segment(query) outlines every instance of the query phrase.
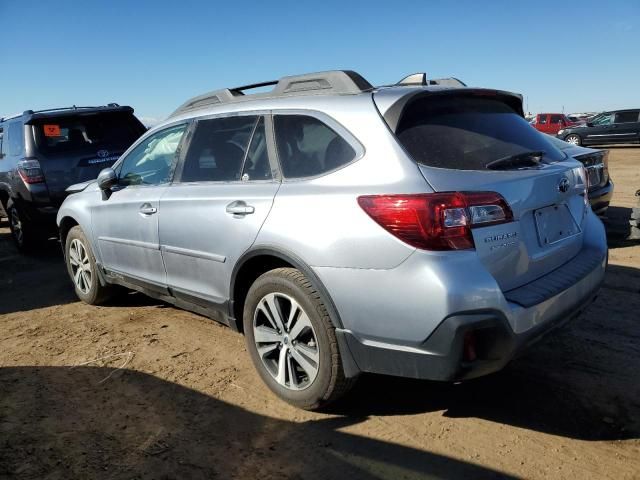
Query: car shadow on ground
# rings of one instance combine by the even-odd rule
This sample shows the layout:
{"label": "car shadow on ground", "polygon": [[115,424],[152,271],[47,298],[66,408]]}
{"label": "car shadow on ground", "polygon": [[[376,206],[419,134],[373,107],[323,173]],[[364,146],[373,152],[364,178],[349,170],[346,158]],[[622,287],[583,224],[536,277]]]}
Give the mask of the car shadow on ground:
{"label": "car shadow on ground", "polygon": [[[0,314],[25,311],[57,305],[63,305],[78,301],[68,275],[59,241],[52,239],[42,243],[38,247],[28,254],[20,253],[13,244],[9,230],[5,228],[0,231],[0,300]],[[123,291],[113,299],[110,305],[115,306],[146,306],[153,305],[161,306],[165,305],[142,294]]]}
{"label": "car shadow on ground", "polygon": [[500,472],[445,456],[339,431],[358,419],[330,417],[298,423],[266,417],[190,389],[141,372],[99,367],[7,367],[0,369],[0,475],[15,475],[23,478],[242,478],[369,478],[386,479],[409,478],[449,479],[466,478],[514,478]]}

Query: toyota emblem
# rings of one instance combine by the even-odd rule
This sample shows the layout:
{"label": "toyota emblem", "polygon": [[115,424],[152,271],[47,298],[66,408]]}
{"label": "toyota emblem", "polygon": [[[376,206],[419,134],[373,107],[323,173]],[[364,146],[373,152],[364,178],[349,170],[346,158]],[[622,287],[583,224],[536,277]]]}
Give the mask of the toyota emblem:
{"label": "toyota emblem", "polygon": [[100,158],[106,158],[109,156],[109,152],[110,151],[102,149],[104,150],[100,150],[97,152],[97,156]]}
{"label": "toyota emblem", "polygon": [[570,187],[570,185],[569,180],[565,177],[563,177],[559,182],[557,187],[559,192],[564,193],[568,192]]}

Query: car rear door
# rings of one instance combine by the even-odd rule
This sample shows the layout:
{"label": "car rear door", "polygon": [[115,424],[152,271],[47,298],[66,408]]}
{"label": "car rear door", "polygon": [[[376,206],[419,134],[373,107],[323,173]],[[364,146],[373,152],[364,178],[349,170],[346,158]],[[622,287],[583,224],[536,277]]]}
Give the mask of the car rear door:
{"label": "car rear door", "polygon": [[253,243],[272,206],[275,195],[280,185],[273,162],[272,145],[270,140],[271,122],[266,111],[240,116],[209,118],[198,121],[176,180],[166,191],[160,201],[160,242],[167,274],[167,283],[176,297],[204,306],[221,305],[228,299],[231,273],[238,259]]}
{"label": "car rear door", "polygon": [[161,130],[145,138],[130,151],[115,168],[120,182],[110,193],[103,194],[102,200],[92,208],[92,225],[94,236],[97,240],[103,266],[113,274],[136,284],[163,292],[166,288],[166,275],[160,250],[158,228],[158,217],[161,197],[169,184],[175,169],[177,155],[187,125],[182,123]]}
{"label": "car rear door", "polygon": [[639,110],[628,110],[630,111],[616,112],[614,115],[613,120],[613,124],[611,127],[611,140],[614,142],[635,142],[640,140],[640,129]]}
{"label": "car rear door", "polygon": [[557,134],[559,130],[563,128],[566,124],[565,123],[564,116],[560,114],[550,114],[549,116],[548,129],[546,133],[553,134],[553,135]]}
{"label": "car rear door", "polygon": [[[505,199],[513,213],[514,221],[472,229],[477,255],[504,291],[517,288],[546,274],[568,261],[580,251],[583,242],[582,229],[587,211],[586,186],[582,167],[579,162],[570,160],[542,135],[529,127],[516,107],[514,98],[496,94],[492,97],[486,91],[461,91],[459,96],[453,93],[424,95],[407,104],[395,130],[398,140],[415,160],[428,183],[436,192],[497,192]],[[526,158],[530,152],[538,160],[509,164],[509,158]],[[487,168],[495,160],[498,166]]]}

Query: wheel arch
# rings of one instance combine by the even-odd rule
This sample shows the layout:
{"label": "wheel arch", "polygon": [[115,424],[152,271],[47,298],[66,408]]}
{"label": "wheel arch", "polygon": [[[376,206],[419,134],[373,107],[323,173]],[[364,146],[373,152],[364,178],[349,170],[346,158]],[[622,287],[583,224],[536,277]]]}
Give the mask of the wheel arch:
{"label": "wheel arch", "polygon": [[305,275],[316,290],[321,293],[326,303],[326,307],[336,328],[342,328],[342,322],[333,301],[326,288],[308,264],[296,255],[281,248],[270,246],[261,246],[249,250],[242,255],[236,264],[231,275],[230,290],[229,315],[234,319],[239,331],[244,334],[242,318],[245,298],[251,285],[261,275],[276,268],[288,267],[297,269]]}
{"label": "wheel arch", "polygon": [[59,224],[59,233],[61,244],[63,251],[65,250],[66,239],[69,232],[74,226],[81,225],[74,217],[69,215],[66,215],[60,219]]}

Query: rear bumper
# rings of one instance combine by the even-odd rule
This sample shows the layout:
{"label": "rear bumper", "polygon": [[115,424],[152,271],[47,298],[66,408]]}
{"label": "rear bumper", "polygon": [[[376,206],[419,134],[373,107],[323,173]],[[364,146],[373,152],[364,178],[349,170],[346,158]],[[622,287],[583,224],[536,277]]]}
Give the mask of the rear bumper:
{"label": "rear bumper", "polygon": [[54,206],[38,205],[30,204],[32,203],[23,202],[22,207],[25,214],[33,227],[40,232],[53,235],[57,233],[56,216],[57,216],[58,208]]}
{"label": "rear bumper", "polygon": [[[402,377],[443,381],[459,381],[486,375],[500,370],[521,352],[547,334],[578,316],[595,298],[600,282],[587,295],[580,300],[578,305],[573,305],[539,325],[519,334],[514,333],[505,316],[499,311],[467,312],[451,316],[444,320],[420,348],[409,348],[359,340],[353,333],[345,330],[337,330],[338,340],[342,352],[350,355],[349,371],[350,376],[363,372],[384,374]],[[475,360],[465,359],[465,339],[473,335]],[[592,279],[584,279],[589,284]]]}
{"label": "rear bumper", "polygon": [[[344,318],[345,329],[337,329],[338,342],[345,362],[345,373],[349,376],[367,372],[422,379],[445,381],[457,381],[481,376],[500,370],[522,350],[552,330],[579,315],[594,299],[604,278],[607,261],[607,252],[602,224],[593,216],[596,225],[581,251],[573,259],[540,279],[511,291],[497,293],[479,284],[468,267],[465,278],[459,271],[454,278],[460,289],[465,291],[466,302],[456,304],[458,308],[452,309],[418,341],[412,342],[406,337],[421,338],[412,317],[403,317],[403,313],[408,314],[415,312],[406,302],[412,296],[414,303],[421,302],[423,328],[429,324],[430,313],[437,308],[437,296],[424,294],[416,302],[413,278],[405,273],[402,287],[410,293],[402,302],[402,290],[394,289],[396,315],[374,316],[374,311],[361,304],[360,309],[367,310],[369,323],[373,325],[369,330],[387,328],[388,334],[373,336],[364,330],[365,324],[354,324],[355,328],[350,328],[350,318]],[[385,289],[369,292],[369,303],[374,304],[385,295]],[[465,350],[465,338],[473,340],[474,355],[470,356]],[[454,288],[450,285],[443,291],[452,292]],[[382,298],[388,302],[392,297]],[[442,283],[448,280],[440,277]],[[343,310],[338,303],[338,311]]]}
{"label": "rear bumper", "polygon": [[605,214],[609,206],[612,196],[613,196],[614,186],[613,182],[609,180],[607,184],[601,188],[590,192],[588,196],[592,209],[597,215],[601,216]]}

